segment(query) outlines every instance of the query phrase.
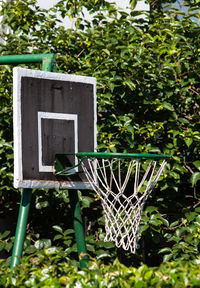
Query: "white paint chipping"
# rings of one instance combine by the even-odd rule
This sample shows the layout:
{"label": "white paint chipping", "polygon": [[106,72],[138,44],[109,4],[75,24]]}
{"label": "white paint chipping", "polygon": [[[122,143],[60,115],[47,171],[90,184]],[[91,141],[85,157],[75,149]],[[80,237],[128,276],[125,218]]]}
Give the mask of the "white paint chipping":
{"label": "white paint chipping", "polygon": [[[38,146],[39,172],[54,172],[53,166],[48,166],[43,164],[42,161],[42,152],[43,148],[42,141],[42,124],[41,126],[42,119],[48,119],[63,120],[67,120],[74,121],[74,145],[75,145],[74,149],[74,153],[77,153],[78,151],[78,115],[72,114],[55,113],[49,112],[38,112]],[[78,168],[77,168],[69,170],[72,172],[78,171]],[[77,165],[78,164],[77,157],[75,157],[75,165]]]}
{"label": "white paint chipping", "polygon": [[27,188],[32,189],[39,188],[54,189],[52,188],[59,189],[70,189],[91,190],[93,189],[89,182],[80,182],[60,181],[48,181],[30,180],[22,180],[16,179],[15,182],[15,188]]}

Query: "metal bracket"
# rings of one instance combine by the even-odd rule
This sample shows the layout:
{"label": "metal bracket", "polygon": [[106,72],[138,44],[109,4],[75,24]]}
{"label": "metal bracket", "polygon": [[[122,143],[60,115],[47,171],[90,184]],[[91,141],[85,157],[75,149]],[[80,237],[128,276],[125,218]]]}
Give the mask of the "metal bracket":
{"label": "metal bracket", "polygon": [[71,165],[67,156],[70,155],[74,155],[75,157],[75,154],[71,153],[67,154],[56,154],[55,156],[55,160],[54,165],[55,175],[60,176],[66,176],[74,174],[76,174],[79,172],[74,172],[74,168],[78,167],[81,163],[86,157],[84,157],[75,165]]}

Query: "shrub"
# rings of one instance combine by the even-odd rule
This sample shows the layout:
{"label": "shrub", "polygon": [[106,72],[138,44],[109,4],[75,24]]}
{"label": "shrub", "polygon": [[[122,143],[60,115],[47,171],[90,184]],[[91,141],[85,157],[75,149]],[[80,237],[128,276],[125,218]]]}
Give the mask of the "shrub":
{"label": "shrub", "polygon": [[179,288],[186,287],[199,287],[200,283],[199,261],[181,262],[173,262],[162,264],[159,268],[157,267],[152,268],[142,264],[139,268],[129,267],[120,264],[118,260],[115,260],[112,265],[105,265],[100,262],[92,261],[90,263],[89,269],[80,271],[69,261],[66,264],[59,255],[57,248],[44,249],[44,253],[41,253],[24,258],[21,265],[16,266],[14,270],[7,269],[5,261],[0,263],[0,287],[4,288],[21,287],[29,287],[33,288],[42,287],[122,287],[141,288],[158,287],[162,288],[167,287]]}
{"label": "shrub", "polygon": [[[162,153],[170,154],[171,158],[155,190],[149,199],[142,220],[140,244],[136,257],[127,256],[132,264],[141,261],[150,265],[158,265],[164,260],[175,259],[190,260],[198,257],[199,247],[199,196],[200,163],[199,159],[200,149],[199,79],[200,69],[199,36],[199,23],[194,21],[193,17],[199,18],[199,14],[190,10],[186,13],[171,8],[164,12],[157,12],[142,18],[140,12],[134,10],[129,14],[117,11],[114,6],[104,1],[98,1],[98,5],[91,6],[90,1],[80,1],[82,5],[69,6],[71,1],[61,1],[53,8],[48,11],[40,10],[35,1],[11,0],[3,6],[1,13],[4,17],[3,23],[11,28],[12,33],[2,34],[7,44],[0,44],[1,55],[51,52],[57,54],[57,65],[60,72],[93,76],[97,78],[98,114],[98,149],[104,151]],[[67,194],[62,191],[41,191],[34,191],[28,237],[25,245],[26,253],[34,252],[44,248],[44,245],[51,246],[55,243],[60,247],[73,247],[70,255],[74,255],[74,238],[66,239],[66,227],[70,229]],[[0,125],[1,129],[0,152],[1,165],[0,172],[1,177],[0,184],[2,215],[12,215],[14,221],[16,214],[16,204],[19,200],[19,195],[12,187],[13,154],[12,149],[12,99],[11,84],[12,74],[11,67],[1,67],[1,110]],[[102,240],[102,216],[98,200],[94,194],[84,192],[81,201],[87,230],[90,253],[96,257],[96,251],[102,250],[102,255],[107,249],[106,244],[97,240]],[[67,15],[77,16],[76,29],[66,29],[58,23],[56,11],[63,17]],[[81,18],[81,13],[84,6],[95,13],[91,23]],[[110,246],[111,263],[117,255],[122,259],[124,253]],[[60,226],[63,232],[58,236],[55,226]],[[54,228],[49,229],[49,221]],[[107,14],[102,13],[106,8]],[[29,66],[38,69],[41,67]],[[93,201],[87,201],[90,197]]]}

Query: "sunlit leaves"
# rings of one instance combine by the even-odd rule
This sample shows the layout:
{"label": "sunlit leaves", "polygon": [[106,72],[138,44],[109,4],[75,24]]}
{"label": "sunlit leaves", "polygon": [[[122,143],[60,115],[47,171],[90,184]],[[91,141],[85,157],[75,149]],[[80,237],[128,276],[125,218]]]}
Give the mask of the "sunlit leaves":
{"label": "sunlit leaves", "polygon": [[[200,283],[199,276],[199,260],[195,261],[186,261],[180,262],[172,261],[167,263],[163,263],[160,267],[149,267],[141,263],[140,267],[127,267],[115,260],[111,265],[102,264],[102,261],[91,259],[89,265],[89,269],[86,269],[79,271],[72,261],[65,262],[61,265],[63,259],[59,250],[54,247],[45,249],[43,253],[39,253],[28,258],[20,266],[18,265],[12,270],[7,268],[4,260],[0,265],[0,282],[3,288],[26,287],[76,287],[123,287],[127,288],[136,287],[141,287],[145,288],[152,287],[158,287],[162,288],[167,287],[199,287]],[[161,252],[170,252],[170,248],[167,249],[163,248]]]}
{"label": "sunlit leaves", "polygon": [[[98,125],[98,147],[99,151],[125,152],[166,153],[171,157],[155,190],[148,200],[142,223],[140,248],[137,252],[141,261],[147,258],[153,259],[161,247],[161,255],[165,255],[165,260],[180,257],[180,252],[188,257],[196,257],[199,238],[198,224],[200,219],[191,216],[195,207],[199,205],[200,162],[200,133],[199,94],[200,54],[199,25],[193,21],[192,15],[169,9],[161,15],[156,12],[152,22],[147,12],[144,18],[140,11],[132,10],[131,14],[117,11],[115,7],[106,1],[59,1],[56,6],[48,11],[40,10],[35,1],[6,1],[2,13],[4,17],[1,24],[10,26],[11,32],[2,34],[3,39],[8,42],[0,45],[1,54],[47,53],[51,52],[57,54],[57,67],[59,72],[97,77]],[[36,228],[31,221],[34,232],[40,227],[44,235],[34,236],[26,240],[26,253],[45,249],[49,251],[51,245],[65,247],[66,251],[62,251],[62,257],[74,257],[76,250],[73,230],[65,224],[66,219],[71,220],[66,211],[69,207],[68,193],[64,191],[48,193],[44,191],[35,191],[34,215],[40,215]],[[1,185],[0,190],[2,199],[11,193],[13,176],[12,123],[12,67],[1,67],[1,88],[0,135]],[[87,242],[90,253],[100,258],[109,254],[111,259],[115,252],[112,244],[103,243],[104,233],[98,226],[103,224],[99,207],[94,199],[85,195],[80,199],[88,231]],[[67,29],[60,25],[56,12],[63,17],[77,17],[73,29]],[[84,8],[93,16],[91,22],[84,18]],[[51,217],[52,227],[50,232],[46,221]],[[9,197],[8,212],[13,200],[13,195]],[[151,278],[151,272],[145,271],[146,279]],[[50,208],[56,203],[52,216]],[[192,6],[199,1],[189,1]],[[5,247],[5,237],[0,247]],[[148,243],[148,247],[143,247],[141,243]],[[65,221],[61,218],[62,214],[66,216]],[[136,1],[131,1],[133,9]],[[192,245],[191,235],[195,235]],[[32,66],[37,70],[41,67]],[[44,221],[47,227],[42,227]]]}

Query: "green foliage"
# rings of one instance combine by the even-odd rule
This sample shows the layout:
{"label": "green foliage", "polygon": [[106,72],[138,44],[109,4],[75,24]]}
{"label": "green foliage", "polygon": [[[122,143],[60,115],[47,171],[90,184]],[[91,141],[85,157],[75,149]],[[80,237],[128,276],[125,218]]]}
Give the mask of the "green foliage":
{"label": "green foliage", "polygon": [[11,232],[7,230],[2,233],[0,233],[0,251],[5,250],[8,252],[10,252],[13,245],[13,238],[11,239],[8,237],[10,233]]}
{"label": "green foliage", "polygon": [[[98,116],[98,147],[99,151],[150,153],[163,153],[172,155],[155,190],[151,195],[143,212],[138,252],[136,256],[126,255],[132,265],[142,261],[150,265],[159,265],[163,260],[187,260],[188,265],[176,267],[175,263],[163,265],[160,271],[152,270],[143,265],[141,269],[132,270],[130,278],[126,269],[115,265],[109,268],[107,276],[102,272],[98,274],[99,287],[107,286],[106,277],[111,277],[117,266],[121,272],[117,273],[115,287],[125,287],[124,279],[117,276],[123,274],[133,282],[137,279],[136,287],[152,287],[141,284],[144,279],[150,285],[160,287],[181,287],[181,285],[198,285],[198,277],[196,281],[190,271],[195,269],[188,261],[199,257],[199,235],[200,167],[200,115],[199,111],[200,99],[199,77],[200,73],[200,26],[192,19],[198,19],[200,13],[192,10],[199,1],[190,1],[190,11],[185,13],[172,9],[152,13],[143,17],[140,12],[134,10],[129,14],[117,11],[114,6],[105,1],[61,1],[48,11],[39,9],[35,1],[12,0],[5,3],[1,12],[3,25],[8,25],[11,29],[10,33],[2,32],[2,38],[7,42],[0,45],[0,54],[5,55],[9,54],[42,53],[50,52],[57,54],[57,67],[59,72],[93,76],[97,78]],[[42,190],[34,192],[28,234],[25,244],[25,255],[43,253],[57,249],[59,260],[55,258],[60,264],[61,259],[77,261],[75,242],[70,220],[69,201],[66,191],[51,191]],[[1,212],[3,216],[12,214],[14,223],[16,221],[17,205],[20,196],[12,187],[13,160],[12,137],[12,66],[0,66],[1,89],[0,131],[0,196]],[[88,250],[91,257],[103,258],[111,264],[117,255],[121,260],[124,253],[114,248],[112,244],[103,242],[104,232],[104,221],[99,201],[92,192],[82,192],[81,203],[86,229]],[[29,270],[29,264],[23,263],[28,279],[34,283],[50,272],[46,271],[46,256],[34,257],[37,264]],[[77,18],[75,29],[65,29],[57,18],[57,11],[64,19],[66,15]],[[76,273],[67,265],[63,264],[64,270],[77,276],[77,280],[72,277],[74,283],[84,283],[89,274]],[[5,239],[5,234],[0,245],[8,251],[13,239]],[[25,274],[16,278],[9,274],[6,286],[15,285],[10,281],[21,281]],[[94,14],[90,23],[83,16],[84,7]],[[54,266],[51,280],[58,286],[57,271]],[[44,267],[38,270],[38,265],[44,260]],[[181,284],[175,285],[178,276]],[[63,278],[64,286],[68,278]],[[36,69],[41,69],[37,66],[30,66]],[[91,276],[91,283],[96,280]]]}
{"label": "green foliage", "polygon": [[107,266],[98,261],[91,259],[88,270],[80,271],[68,260],[68,263],[64,262],[57,249],[55,248],[46,249],[41,253],[24,258],[21,265],[19,265],[13,270],[8,269],[5,261],[1,261],[0,266],[0,287],[4,288],[21,287],[23,288],[28,287],[34,288],[41,287],[118,287],[130,287],[137,288],[158,287],[162,288],[167,287],[179,288],[186,287],[199,287],[200,283],[199,265],[199,261],[183,262],[174,262],[162,264],[159,268],[155,267],[151,268],[145,265],[141,265],[138,269],[133,267],[127,267],[119,263],[116,259],[112,265]]}
{"label": "green foliage", "polygon": [[[164,248],[159,251],[159,253],[165,253],[164,261],[168,261],[172,259],[176,259],[180,258],[181,259],[188,260],[195,259],[199,253],[200,243],[200,215],[199,217],[200,208],[196,208],[193,212],[187,212],[185,215],[187,219],[182,219],[181,223],[176,222],[172,223],[166,231],[165,237],[167,238],[169,243],[171,244],[170,247]],[[174,229],[175,233],[171,233]]]}

